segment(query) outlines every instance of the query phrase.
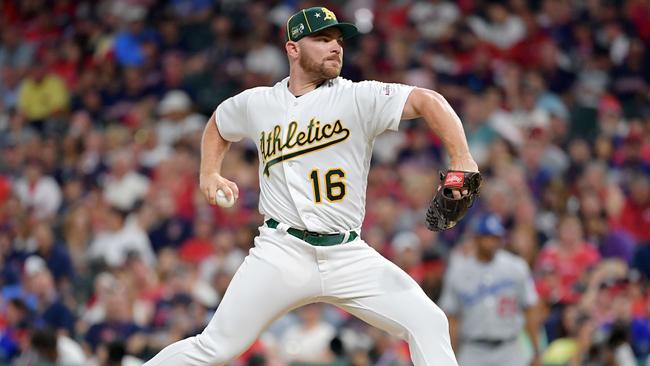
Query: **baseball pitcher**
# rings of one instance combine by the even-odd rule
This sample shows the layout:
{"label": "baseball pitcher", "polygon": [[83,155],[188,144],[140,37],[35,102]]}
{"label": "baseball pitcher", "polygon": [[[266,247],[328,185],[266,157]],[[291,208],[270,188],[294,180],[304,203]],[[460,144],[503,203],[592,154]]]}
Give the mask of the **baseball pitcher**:
{"label": "baseball pitcher", "polygon": [[172,344],[161,351],[146,365],[222,365],[244,352],[265,328],[278,317],[305,304],[323,302],[340,307],[372,325],[408,341],[414,365],[457,366],[450,342],[447,317],[425,294],[413,279],[370,247],[359,235],[364,216],[367,179],[374,139],[385,130],[397,130],[401,119],[422,118],[443,141],[450,158],[450,169],[443,174],[443,181],[432,202],[426,220],[432,230],[443,230],[452,226],[461,218],[476,196],[480,179],[476,163],[470,155],[461,122],[444,98],[433,91],[410,86],[369,81],[355,83],[340,77],[343,55],[343,40],[358,34],[355,25],[339,22],[333,12],[323,7],[313,7],[298,11],[287,20],[285,48],[290,65],[290,76],[273,86],[249,89],[221,103],[205,127],[201,149],[200,188],[210,203],[232,204],[238,194],[238,186],[221,175],[222,161],[231,143],[248,137],[257,143],[259,157],[260,197],[259,209],[266,219],[249,254],[234,276],[214,316],[201,334]]}

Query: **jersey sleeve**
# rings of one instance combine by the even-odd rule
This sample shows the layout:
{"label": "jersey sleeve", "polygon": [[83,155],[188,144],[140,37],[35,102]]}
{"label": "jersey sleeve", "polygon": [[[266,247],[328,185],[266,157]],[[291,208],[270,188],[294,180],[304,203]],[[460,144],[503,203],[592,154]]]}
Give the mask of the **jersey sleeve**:
{"label": "jersey sleeve", "polygon": [[438,302],[440,307],[445,313],[450,314],[456,314],[460,312],[460,301],[458,297],[458,294],[454,287],[454,274],[451,267],[450,267],[445,275],[443,285],[441,296]]}
{"label": "jersey sleeve", "polygon": [[522,274],[518,293],[519,301],[525,309],[536,304],[539,299],[532,275],[528,266],[522,259],[519,264],[521,269],[520,272]]}
{"label": "jersey sleeve", "polygon": [[216,123],[220,134],[225,140],[233,142],[239,141],[243,138],[249,136],[248,102],[252,93],[248,90],[227,99],[219,104],[215,112]]}
{"label": "jersey sleeve", "polygon": [[355,96],[356,100],[356,104],[361,120],[365,122],[363,127],[368,137],[373,138],[387,130],[397,131],[404,107],[408,97],[414,87],[406,85],[393,83],[386,83],[375,81],[364,81],[357,84]]}

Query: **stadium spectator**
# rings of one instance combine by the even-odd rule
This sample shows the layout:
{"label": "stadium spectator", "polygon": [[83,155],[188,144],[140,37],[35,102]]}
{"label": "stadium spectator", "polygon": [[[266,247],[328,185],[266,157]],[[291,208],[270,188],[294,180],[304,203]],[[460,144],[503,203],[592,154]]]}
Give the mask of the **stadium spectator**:
{"label": "stadium spectator", "polygon": [[298,310],[298,314],[300,318],[300,323],[288,328],[281,341],[281,345],[285,359],[289,362],[302,363],[317,363],[321,364],[331,362],[333,358],[329,345],[335,334],[335,330],[331,324],[324,322],[321,318],[321,304],[311,304],[305,306]]}
{"label": "stadium spectator", "polygon": [[61,295],[58,292],[52,275],[48,269],[44,260],[37,256],[29,256],[25,263],[26,290],[29,295],[33,296],[34,306],[34,326],[38,329],[51,328],[59,334],[73,336],[75,316],[71,310],[62,301]]}
{"label": "stadium spectator", "polygon": [[58,287],[62,289],[70,287],[74,280],[74,270],[69,255],[65,246],[55,242],[54,234],[49,224],[43,222],[34,225],[33,233],[33,237],[29,239],[34,242],[34,251],[32,254],[37,255],[44,259],[50,272],[51,272]]}
{"label": "stadium spectator", "polygon": [[96,260],[110,267],[119,267],[125,264],[127,258],[130,253],[136,253],[141,256],[147,264],[153,266],[156,260],[148,236],[139,226],[135,220],[127,220],[127,212],[113,206],[108,206],[102,209],[101,217],[102,221],[102,226],[98,227],[94,234],[93,238],[87,252],[87,258],[92,261]]}
{"label": "stadium spectator", "polygon": [[33,126],[38,129],[44,131],[46,128],[46,120],[51,117],[55,117],[62,114],[68,106],[68,91],[63,80],[56,75],[48,72],[44,64],[40,61],[32,65],[27,77],[22,80],[20,87],[18,98],[18,109]]}
{"label": "stadium spectator", "polygon": [[550,302],[573,303],[579,299],[577,291],[577,284],[584,276],[587,270],[595,265],[601,257],[593,245],[584,241],[582,227],[578,218],[574,216],[568,216],[560,219],[558,229],[558,239],[545,244],[539,255],[536,266],[537,270],[542,276],[538,286],[541,295],[545,300]]}
{"label": "stadium spectator", "polygon": [[44,169],[43,162],[36,159],[32,159],[26,162],[23,176],[15,182],[14,190],[23,205],[30,210],[33,216],[38,219],[49,220],[53,219],[60,206],[62,198],[62,193],[59,184],[52,177],[45,174]]}

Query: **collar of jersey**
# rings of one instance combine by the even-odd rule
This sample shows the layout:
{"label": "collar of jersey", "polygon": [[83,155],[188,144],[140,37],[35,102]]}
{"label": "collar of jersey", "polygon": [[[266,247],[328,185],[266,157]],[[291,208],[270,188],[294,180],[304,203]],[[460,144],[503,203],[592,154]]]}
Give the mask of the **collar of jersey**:
{"label": "collar of jersey", "polygon": [[327,80],[322,83],[314,89],[306,93],[299,96],[295,96],[288,88],[289,77],[287,77],[281,81],[282,86],[286,93],[295,99],[305,99],[305,97],[315,94],[317,94],[315,92],[323,88],[322,87],[322,86],[329,82],[332,82],[338,79],[338,77],[333,79]]}

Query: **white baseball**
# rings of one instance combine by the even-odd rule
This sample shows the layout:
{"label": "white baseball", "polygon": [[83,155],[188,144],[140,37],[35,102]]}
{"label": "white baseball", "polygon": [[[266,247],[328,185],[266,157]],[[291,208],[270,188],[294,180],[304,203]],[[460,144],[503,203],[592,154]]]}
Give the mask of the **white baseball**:
{"label": "white baseball", "polygon": [[231,197],[229,200],[226,196],[224,192],[220,189],[218,189],[216,193],[216,203],[220,206],[225,208],[229,208],[233,206],[235,202],[234,193],[233,195],[231,191]]}

